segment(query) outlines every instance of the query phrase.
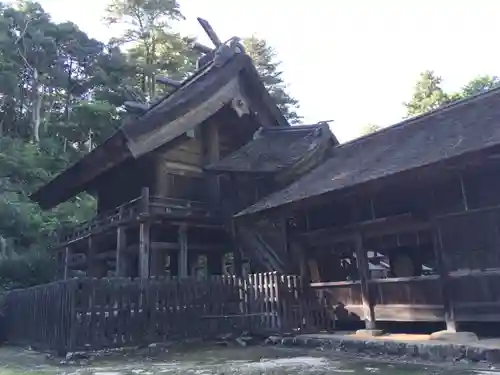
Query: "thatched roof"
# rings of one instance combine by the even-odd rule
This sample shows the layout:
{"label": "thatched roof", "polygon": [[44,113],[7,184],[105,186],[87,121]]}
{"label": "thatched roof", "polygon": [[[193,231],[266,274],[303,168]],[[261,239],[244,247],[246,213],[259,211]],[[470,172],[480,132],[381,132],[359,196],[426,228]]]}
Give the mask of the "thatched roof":
{"label": "thatched roof", "polygon": [[217,162],[204,168],[213,171],[228,172],[272,173],[285,169],[294,165],[304,157],[326,142],[338,143],[326,123],[318,123],[320,124],[286,127],[276,127],[262,128],[258,133],[255,138],[237,151]]}
{"label": "thatched roof", "polygon": [[102,174],[130,158],[136,158],[183,136],[189,130],[193,128],[218,111],[239,94],[250,100],[251,109],[264,126],[290,126],[276,106],[262,83],[250,57],[245,54],[237,53],[222,65],[210,61],[182,83],[176,90],[150,106],[146,112],[134,120],[125,122],[109,139],[33,194],[30,198],[37,202],[45,209],[53,207],[83,191],[90,189],[93,181]]}
{"label": "thatched roof", "polygon": [[402,172],[432,164],[468,153],[500,145],[500,87],[486,92],[451,104],[426,114],[411,118],[393,126],[334,148],[328,160],[288,187],[265,198],[237,215],[245,215],[293,203],[327,193],[336,191],[395,175]]}

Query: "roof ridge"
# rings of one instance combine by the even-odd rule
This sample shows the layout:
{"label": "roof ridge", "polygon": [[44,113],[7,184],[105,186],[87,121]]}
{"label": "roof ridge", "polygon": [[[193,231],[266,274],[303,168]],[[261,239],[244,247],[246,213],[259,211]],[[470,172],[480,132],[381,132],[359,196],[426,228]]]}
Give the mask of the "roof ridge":
{"label": "roof ridge", "polygon": [[495,94],[500,91],[500,85],[486,91],[475,94],[449,103],[443,106],[421,114],[408,118],[404,119],[401,121],[378,130],[372,133],[356,138],[341,144],[334,148],[339,148],[352,145],[374,137],[380,134],[384,134],[399,128],[417,123],[422,120],[464,105],[472,103],[479,99],[482,99],[491,95]]}
{"label": "roof ridge", "polygon": [[301,131],[301,130],[305,131],[312,130],[319,127],[323,127],[324,125],[321,121],[320,123],[310,124],[292,125],[288,127],[276,126],[263,127],[262,130],[264,132],[271,132],[275,131],[282,132],[286,132]]}

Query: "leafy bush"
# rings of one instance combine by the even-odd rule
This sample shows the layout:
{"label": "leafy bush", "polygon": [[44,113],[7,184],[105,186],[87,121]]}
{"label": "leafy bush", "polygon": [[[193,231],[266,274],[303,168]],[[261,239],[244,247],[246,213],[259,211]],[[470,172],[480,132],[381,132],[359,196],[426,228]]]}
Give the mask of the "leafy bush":
{"label": "leafy bush", "polygon": [[20,288],[24,288],[53,281],[56,275],[57,269],[55,260],[47,255],[31,252],[30,253],[21,255],[16,255],[0,260],[0,288],[4,290],[10,290]]}

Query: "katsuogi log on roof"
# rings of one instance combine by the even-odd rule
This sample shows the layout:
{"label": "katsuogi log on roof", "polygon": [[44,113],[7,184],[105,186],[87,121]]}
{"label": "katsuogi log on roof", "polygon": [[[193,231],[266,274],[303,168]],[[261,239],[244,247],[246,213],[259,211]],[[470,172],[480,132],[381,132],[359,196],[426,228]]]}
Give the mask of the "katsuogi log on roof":
{"label": "katsuogi log on roof", "polygon": [[211,53],[206,55],[199,69],[192,76],[180,83],[168,80],[169,85],[175,88],[173,92],[147,106],[126,104],[138,116],[125,122],[108,140],[33,194],[31,198],[43,208],[51,208],[83,191],[91,191],[93,181],[105,172],[131,158],[137,158],[183,136],[225,106],[231,106],[239,116],[248,115],[254,116],[259,124],[264,127],[290,126],[277,107],[262,83],[250,57],[246,54],[237,42],[237,38],[232,38],[227,44],[222,43]]}
{"label": "katsuogi log on roof", "polygon": [[226,172],[245,172],[258,173],[277,172],[293,166],[305,157],[315,152],[319,149],[324,149],[332,144],[338,144],[327,123],[320,123],[312,125],[285,127],[270,127],[261,129],[256,135],[255,139],[238,150],[220,161],[206,167],[207,170]]}
{"label": "katsuogi log on roof", "polygon": [[330,192],[336,191],[395,175],[399,173],[430,165],[466,154],[500,145],[500,87],[481,94],[461,100],[431,112],[404,121],[398,124],[375,133],[333,148],[327,161],[288,187],[267,197],[241,212],[240,216],[301,201]]}

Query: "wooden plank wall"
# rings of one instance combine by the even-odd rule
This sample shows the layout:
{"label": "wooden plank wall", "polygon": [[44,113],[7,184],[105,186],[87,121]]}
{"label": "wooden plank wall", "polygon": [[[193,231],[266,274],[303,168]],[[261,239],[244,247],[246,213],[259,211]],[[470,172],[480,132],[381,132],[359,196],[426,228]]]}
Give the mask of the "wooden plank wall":
{"label": "wooden plank wall", "polygon": [[5,323],[7,328],[7,341],[14,344],[30,345],[42,350],[50,350],[64,353],[69,351],[92,350],[139,345],[185,338],[215,338],[227,333],[240,334],[245,331],[266,334],[297,330],[313,330],[321,323],[322,327],[327,325],[319,305],[304,297],[307,293],[298,276],[282,276],[275,273],[263,273],[241,278],[233,276],[212,276],[201,279],[190,278],[178,279],[139,279],[135,280],[123,278],[101,279],[73,279],[27,289],[8,292],[4,302]]}
{"label": "wooden plank wall", "polygon": [[[438,276],[413,277],[388,279],[375,279],[368,281],[374,306],[376,319],[380,321],[443,321],[443,302],[438,282]],[[328,282],[311,284],[311,288],[324,296],[325,306],[334,313],[335,319],[344,321],[355,320],[363,320],[365,315],[362,307],[361,286],[359,281],[347,281],[345,282]]]}

